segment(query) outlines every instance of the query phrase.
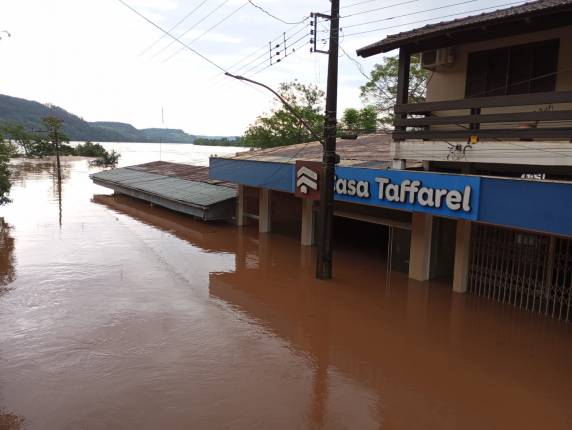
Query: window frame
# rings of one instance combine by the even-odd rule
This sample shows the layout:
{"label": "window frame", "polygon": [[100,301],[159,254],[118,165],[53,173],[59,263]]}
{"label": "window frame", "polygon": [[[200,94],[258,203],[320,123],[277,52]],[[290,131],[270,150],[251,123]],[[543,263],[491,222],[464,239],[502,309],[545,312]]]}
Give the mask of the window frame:
{"label": "window frame", "polygon": [[[555,54],[552,59],[552,65],[555,74],[553,80],[550,84],[552,88],[548,93],[556,90],[557,77],[560,53],[560,38],[553,38],[536,42],[508,46],[484,50],[469,52],[467,58],[466,69],[465,98],[470,98],[507,95],[520,94],[531,94],[546,91],[534,91],[531,84],[534,74],[534,48],[555,49]],[[503,53],[504,50],[506,58],[506,63],[504,75],[504,89],[500,86],[496,88],[488,89],[490,69],[490,63],[484,64],[485,74],[484,79],[480,76],[471,76],[471,69],[475,67],[483,68],[483,64],[470,64],[475,62],[475,59],[481,56],[488,59]],[[511,58],[519,51],[530,49],[533,54],[529,57],[529,83],[527,92],[510,92],[510,88],[519,83],[511,83]],[[469,92],[472,85],[479,80],[484,80],[484,85],[485,90],[472,95]]]}

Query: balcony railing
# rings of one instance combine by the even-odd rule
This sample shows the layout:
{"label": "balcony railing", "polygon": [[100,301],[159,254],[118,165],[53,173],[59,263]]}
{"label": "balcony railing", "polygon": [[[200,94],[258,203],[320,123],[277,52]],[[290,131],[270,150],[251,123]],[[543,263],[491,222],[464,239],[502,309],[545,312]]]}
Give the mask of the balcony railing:
{"label": "balcony railing", "polygon": [[[395,109],[395,131],[392,138],[398,141],[411,139],[424,140],[452,140],[469,139],[472,135],[485,140],[503,139],[507,140],[556,139],[569,141],[572,137],[572,110],[566,109],[572,106],[572,91],[473,98],[457,100],[408,104],[398,104]],[[507,108],[529,106],[531,110],[507,113],[481,113],[481,109],[494,108]],[[570,106],[564,106],[562,110],[553,109],[554,105],[570,103]],[[458,110],[469,110],[468,115],[458,115]],[[550,106],[546,109],[538,106]],[[454,111],[444,115],[448,111]]]}

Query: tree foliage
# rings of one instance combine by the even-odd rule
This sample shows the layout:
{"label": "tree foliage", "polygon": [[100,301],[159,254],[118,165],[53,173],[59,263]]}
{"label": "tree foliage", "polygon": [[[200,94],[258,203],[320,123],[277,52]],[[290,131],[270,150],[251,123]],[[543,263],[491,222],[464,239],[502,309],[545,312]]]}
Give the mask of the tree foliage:
{"label": "tree foliage", "polygon": [[[21,124],[11,122],[0,125],[0,132],[4,137],[3,143],[5,152],[11,157],[23,155],[27,157],[42,157],[55,155],[58,149],[61,155],[93,157],[97,157],[100,165],[115,165],[121,155],[114,151],[109,152],[100,144],[88,141],[75,147],[70,146],[68,137],[62,132],[63,120],[53,117],[47,117],[42,120],[45,125],[45,133],[27,131],[25,127]],[[56,136],[57,138],[57,148],[56,145]]]}
{"label": "tree foliage", "polygon": [[[269,114],[260,116],[248,127],[243,138],[245,146],[264,148],[295,144],[316,140],[312,135],[301,123],[282,103],[277,102]],[[291,105],[297,114],[307,122],[317,135],[321,135],[324,124],[324,115],[322,114],[324,98],[324,92],[314,85],[307,85],[296,81],[281,84],[278,91],[281,96]]]}
{"label": "tree foliage", "polygon": [[235,146],[237,147],[242,146],[246,146],[244,142],[243,138],[231,138],[225,137],[219,138],[199,137],[194,140],[193,145],[220,146]]}
{"label": "tree foliage", "polygon": [[[362,99],[366,105],[374,107],[379,114],[379,123],[390,126],[393,122],[394,112],[394,107],[396,103],[398,78],[398,68],[399,60],[397,56],[391,57],[385,57],[382,64],[376,64],[370,74],[370,79],[364,85],[360,87]],[[428,78],[428,71],[421,67],[419,56],[412,56],[411,60],[409,92],[409,102],[416,103],[425,101],[426,89]]]}
{"label": "tree foliage", "polygon": [[349,108],[344,111],[340,124],[341,131],[348,132],[354,132],[357,134],[368,134],[376,132],[378,123],[378,116],[376,108],[373,106],[367,106],[361,109]]}
{"label": "tree foliage", "polygon": [[0,133],[0,206],[10,202],[9,193],[11,188],[10,175],[8,165],[10,157],[10,150],[8,144],[4,140],[3,136]]}

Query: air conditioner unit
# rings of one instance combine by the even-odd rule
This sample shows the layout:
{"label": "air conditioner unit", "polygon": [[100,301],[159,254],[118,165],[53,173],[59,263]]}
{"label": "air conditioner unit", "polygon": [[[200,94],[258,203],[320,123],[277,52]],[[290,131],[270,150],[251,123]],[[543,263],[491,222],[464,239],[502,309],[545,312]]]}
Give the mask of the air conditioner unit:
{"label": "air conditioner unit", "polygon": [[450,47],[448,48],[444,48],[421,52],[421,67],[425,69],[431,70],[435,70],[439,66],[450,66],[454,64],[455,60],[455,52],[454,48]]}

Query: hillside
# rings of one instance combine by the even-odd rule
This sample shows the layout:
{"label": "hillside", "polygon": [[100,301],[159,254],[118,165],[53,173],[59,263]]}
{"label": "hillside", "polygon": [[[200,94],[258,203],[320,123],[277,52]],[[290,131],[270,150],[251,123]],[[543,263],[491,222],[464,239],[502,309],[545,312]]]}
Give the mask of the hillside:
{"label": "hillside", "polygon": [[47,116],[56,116],[64,121],[63,131],[72,141],[84,141],[141,142],[191,143],[199,136],[190,135],[179,129],[158,128],[138,129],[129,124],[117,122],[88,122],[77,116],[57,106],[41,104],[37,102],[5,95],[0,95],[0,123],[13,122],[23,124],[28,131],[42,130],[44,128],[40,119]]}

